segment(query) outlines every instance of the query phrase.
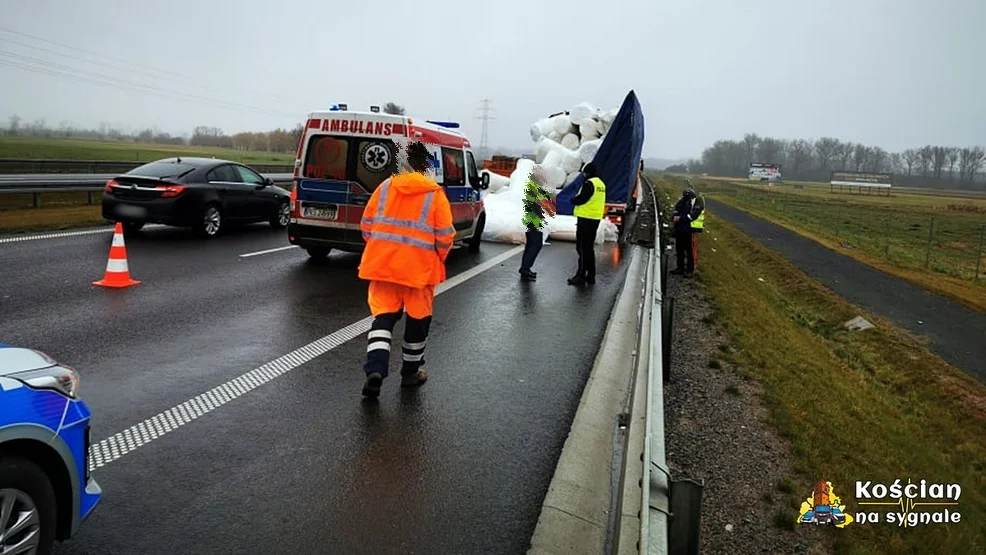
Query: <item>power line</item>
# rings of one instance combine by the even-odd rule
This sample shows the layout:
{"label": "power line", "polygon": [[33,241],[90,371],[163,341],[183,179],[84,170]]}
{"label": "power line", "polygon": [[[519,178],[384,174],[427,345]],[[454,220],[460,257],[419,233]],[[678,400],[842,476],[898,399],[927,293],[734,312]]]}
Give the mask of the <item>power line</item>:
{"label": "power line", "polygon": [[[40,59],[0,50],[0,64],[39,73],[113,88],[117,90],[124,89],[171,99],[184,100],[190,102],[237,110],[256,112],[265,112],[273,115],[288,116],[287,112],[221,100],[188,93],[168,90],[157,86],[152,86],[95,72],[74,69],[70,67]],[[290,116],[297,117],[297,113]]]}
{"label": "power line", "polygon": [[[149,65],[119,58],[69,45],[48,39],[10,29],[0,26],[0,31],[45,43],[69,50],[121,63],[126,65],[125,70],[141,73],[148,74],[148,70],[173,78],[181,79],[184,84],[192,80],[208,84],[208,79],[154,67]],[[290,102],[288,99],[260,91],[249,89],[244,87],[238,88],[233,88],[212,80],[212,86],[228,90],[240,92],[248,92],[266,97],[281,102]],[[69,54],[55,52],[36,46],[27,45],[10,39],[0,38],[1,40],[22,46],[47,52],[62,56],[71,57],[91,63],[110,65],[103,62],[95,62]],[[160,76],[150,75],[155,78],[160,78]]]}
{"label": "power line", "polygon": [[488,122],[496,117],[494,110],[492,108],[492,101],[489,99],[484,99],[480,108],[481,113],[476,116],[476,119],[482,120],[482,126],[480,144],[480,149],[485,157],[489,155],[488,140]]}
{"label": "power line", "polygon": [[[215,88],[204,87],[196,83],[197,79],[171,72],[151,71],[128,64],[116,64],[104,62],[97,62],[84,57],[55,51],[0,37],[0,42],[3,42],[38,51],[78,60],[97,66],[139,74],[145,75],[156,80],[161,80],[163,72],[175,76],[168,79],[180,78],[183,87],[191,87],[215,93]],[[278,102],[292,102],[287,99],[279,96],[269,95],[247,89],[239,89],[227,86],[218,86],[217,88],[232,92],[252,92]]]}

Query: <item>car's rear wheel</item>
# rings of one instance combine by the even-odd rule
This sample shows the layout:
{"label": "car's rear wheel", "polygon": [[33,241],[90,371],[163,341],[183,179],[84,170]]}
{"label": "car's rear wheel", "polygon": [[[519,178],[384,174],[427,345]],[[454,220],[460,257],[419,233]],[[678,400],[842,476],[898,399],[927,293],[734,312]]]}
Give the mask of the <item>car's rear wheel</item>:
{"label": "car's rear wheel", "polygon": [[285,201],[279,205],[277,213],[271,218],[270,223],[271,226],[276,229],[281,229],[286,228],[290,220],[290,210],[289,203]]}
{"label": "car's rear wheel", "polygon": [[54,544],[56,521],[56,499],[54,490],[49,479],[42,469],[29,460],[21,457],[1,457],[0,462],[0,553],[36,553],[40,555],[49,555]]}
{"label": "car's rear wheel", "polygon": [[219,206],[215,204],[209,204],[204,208],[199,222],[196,226],[196,230],[199,235],[208,238],[216,237],[223,230],[222,226],[223,222],[222,217],[222,212]]}

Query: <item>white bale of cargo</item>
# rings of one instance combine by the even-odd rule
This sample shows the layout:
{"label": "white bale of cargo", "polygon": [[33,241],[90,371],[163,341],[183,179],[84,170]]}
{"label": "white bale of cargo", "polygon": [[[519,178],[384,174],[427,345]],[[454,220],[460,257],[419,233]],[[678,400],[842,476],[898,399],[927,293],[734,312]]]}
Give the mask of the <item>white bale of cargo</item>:
{"label": "white bale of cargo", "polygon": [[487,190],[483,191],[484,194],[489,194],[494,193],[506,186],[509,185],[509,178],[485,169],[484,168],[481,172],[489,175],[489,186]]}
{"label": "white bale of cargo", "polygon": [[[493,193],[487,192],[484,201],[487,217],[482,239],[489,241],[516,244],[523,244],[526,239],[526,227],[523,223],[524,208],[523,203],[524,189],[535,164],[532,160],[522,159],[517,161],[517,166],[506,184]],[[549,240],[575,242],[576,219],[574,216],[559,216],[551,217],[546,215],[544,231],[545,242]],[[596,243],[613,242],[617,240],[617,227],[604,218],[597,232]],[[572,178],[578,175],[577,171]]]}
{"label": "white bale of cargo", "polygon": [[561,145],[569,150],[574,150],[578,148],[580,144],[580,140],[579,136],[573,133],[569,133],[562,138]]}

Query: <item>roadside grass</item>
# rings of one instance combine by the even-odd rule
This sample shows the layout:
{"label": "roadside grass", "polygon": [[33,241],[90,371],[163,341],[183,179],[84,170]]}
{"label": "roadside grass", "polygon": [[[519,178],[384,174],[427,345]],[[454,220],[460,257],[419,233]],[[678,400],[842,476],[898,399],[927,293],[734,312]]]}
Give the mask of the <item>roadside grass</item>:
{"label": "roadside grass", "polygon": [[[763,186],[751,186],[718,180],[702,180],[699,187],[708,198],[718,200],[798,233],[840,253],[935,292],[945,295],[973,309],[986,311],[986,246],[979,250],[986,219],[986,200],[908,195],[879,196],[834,194],[817,190],[805,192],[779,186],[767,192]],[[978,263],[979,277],[973,280]]]}
{"label": "roadside grass", "polygon": [[294,153],[276,153],[243,151],[230,149],[126,142],[122,141],[9,136],[0,136],[0,158],[45,159],[128,161],[147,162],[177,155],[221,158],[249,164],[293,164],[295,157]]}
{"label": "roadside grass", "polygon": [[0,194],[0,234],[61,230],[109,223],[101,216],[101,192],[94,192],[94,205],[88,205],[88,195],[84,193],[50,193],[42,195],[42,207],[32,208],[32,194]]}
{"label": "roadside grass", "polygon": [[[791,442],[796,465],[791,481],[778,484],[777,490],[791,501],[786,514],[769,515],[777,526],[794,527],[801,501],[809,497],[813,484],[822,478],[831,481],[848,514],[876,509],[883,515],[894,510],[889,507],[860,507],[854,497],[855,481],[891,484],[897,479],[961,484],[960,524],[924,524],[916,530],[891,524],[851,524],[843,529],[832,529],[839,554],[900,553],[986,553],[986,387],[923,348],[918,339],[894,327],[890,322],[850,305],[779,256],[711,213],[707,216],[708,239],[700,242],[702,264],[697,283],[709,292],[718,325],[727,333],[733,348],[719,355],[740,369],[741,376],[761,383],[773,426]],[[849,332],[840,324],[861,313],[877,327],[860,332]]]}

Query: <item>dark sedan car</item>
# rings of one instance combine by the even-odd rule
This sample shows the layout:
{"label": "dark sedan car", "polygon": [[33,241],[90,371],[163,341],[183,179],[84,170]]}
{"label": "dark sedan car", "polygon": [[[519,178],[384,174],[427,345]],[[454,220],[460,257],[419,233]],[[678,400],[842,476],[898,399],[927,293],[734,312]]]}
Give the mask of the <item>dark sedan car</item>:
{"label": "dark sedan car", "polygon": [[210,158],[187,158],[181,157],[158,160],[138,167],[107,182],[102,199],[102,214],[105,219],[115,222],[122,222],[126,231],[137,231],[147,223],[152,223],[191,228],[204,237],[216,236],[230,224],[239,223],[268,222],[277,229],[286,227],[290,218],[288,191],[276,186],[270,179],[239,163]]}

